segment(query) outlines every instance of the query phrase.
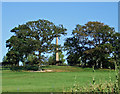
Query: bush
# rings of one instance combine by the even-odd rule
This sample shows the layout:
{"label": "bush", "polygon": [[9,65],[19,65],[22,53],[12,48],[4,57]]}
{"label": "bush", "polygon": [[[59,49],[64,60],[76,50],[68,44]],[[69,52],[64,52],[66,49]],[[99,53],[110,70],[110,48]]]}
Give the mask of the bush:
{"label": "bush", "polygon": [[12,66],[2,66],[2,70],[9,70],[11,67]]}
{"label": "bush", "polygon": [[31,70],[36,71],[40,68],[37,66],[24,66],[26,67],[22,66],[14,66],[9,68],[11,69],[10,70],[14,71],[27,70]]}
{"label": "bush", "polygon": [[24,70],[24,67],[22,66],[14,66],[9,68],[11,69],[9,70],[16,71]]}
{"label": "bush", "polygon": [[37,66],[25,66],[25,70],[31,70],[36,71],[40,68]]}
{"label": "bush", "polygon": [[58,66],[69,66],[65,63],[59,63]]}

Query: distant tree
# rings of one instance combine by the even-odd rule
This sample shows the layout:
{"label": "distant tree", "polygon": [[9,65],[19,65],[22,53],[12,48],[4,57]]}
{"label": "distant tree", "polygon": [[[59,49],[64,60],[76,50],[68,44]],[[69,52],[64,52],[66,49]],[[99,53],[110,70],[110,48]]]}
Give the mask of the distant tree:
{"label": "distant tree", "polygon": [[9,65],[9,63],[7,59],[7,56],[4,56],[2,61],[1,64],[3,66]]}
{"label": "distant tree", "polygon": [[64,54],[61,52],[58,53],[59,57],[59,61],[62,61],[60,62],[65,63]]}
{"label": "distant tree", "polygon": [[[48,58],[48,62],[50,65],[54,65],[57,64],[56,60],[56,56],[55,52],[52,54],[53,55]],[[61,53],[63,52],[58,52],[59,57],[59,61],[63,64],[65,61],[64,56],[65,55]]]}
{"label": "distant tree", "polygon": [[38,60],[37,56],[32,54],[29,54],[27,58],[26,59],[26,64],[30,65],[34,65],[39,63]]}
{"label": "distant tree", "polygon": [[54,60],[53,56],[50,56],[48,59],[49,66],[50,65],[54,65],[55,63],[55,58]]}
{"label": "distant tree", "polygon": [[[25,23],[27,24],[19,25],[19,26],[12,29],[11,32],[14,32],[15,35],[14,35],[9,39],[6,41],[6,47],[10,48],[9,49],[9,51],[13,50],[19,53],[19,57],[18,61],[20,61],[24,62],[25,58],[30,54],[36,55],[38,59],[39,63],[39,66],[42,62],[43,64],[43,58],[44,60],[42,53],[44,53],[54,51],[54,50],[56,46],[55,44],[52,44],[52,40],[57,37],[61,37],[59,36],[67,34],[65,33],[66,29],[62,26],[64,25],[55,26],[52,22],[45,20],[38,20],[36,21],[32,21]],[[39,54],[36,54],[37,53]]]}
{"label": "distant tree", "polygon": [[7,57],[8,56],[4,56],[2,61],[4,62],[8,62]]}

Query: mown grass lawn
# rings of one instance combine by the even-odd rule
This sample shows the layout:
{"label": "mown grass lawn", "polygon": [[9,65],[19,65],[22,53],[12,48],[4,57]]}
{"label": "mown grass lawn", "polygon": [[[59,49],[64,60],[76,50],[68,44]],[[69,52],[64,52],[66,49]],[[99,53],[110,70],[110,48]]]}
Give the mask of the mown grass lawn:
{"label": "mown grass lawn", "polygon": [[5,92],[62,92],[66,89],[70,87],[71,88],[75,82],[75,75],[76,77],[76,81],[79,85],[80,87],[85,86],[91,85],[89,84],[92,83],[92,78],[94,75],[96,83],[99,83],[101,81],[102,83],[106,83],[104,82],[109,81],[109,74],[111,77],[112,81],[115,81],[115,74],[114,70],[111,70],[111,73],[109,70],[105,69],[100,70],[96,70],[94,74],[93,75],[92,69],[88,68],[83,68],[67,66],[47,66],[49,67],[44,67],[44,69],[51,69],[54,71],[52,72],[41,73],[39,72],[24,72],[26,71],[19,72],[15,72],[8,70],[3,70],[2,73],[2,91]]}

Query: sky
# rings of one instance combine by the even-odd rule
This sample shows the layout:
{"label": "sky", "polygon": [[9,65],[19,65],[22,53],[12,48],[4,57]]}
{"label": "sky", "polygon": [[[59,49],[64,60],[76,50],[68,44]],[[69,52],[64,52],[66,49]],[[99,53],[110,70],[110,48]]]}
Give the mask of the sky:
{"label": "sky", "polygon": [[[83,25],[87,23],[89,21],[98,21],[108,25],[115,28],[116,32],[118,31],[118,3],[116,2],[3,2],[2,5],[2,56],[0,59],[0,63],[2,60],[3,56],[5,56],[8,50],[6,47],[6,40],[10,38],[15,33],[11,33],[10,30],[19,25],[25,24],[26,22],[30,21],[34,21],[39,19],[43,19],[48,20],[52,22],[56,25],[63,24],[64,27],[67,28],[67,34],[66,36],[62,36],[59,41],[59,44],[63,45],[66,38],[71,37],[72,31],[76,26],[78,24]],[[66,52],[63,52],[66,59]],[[67,62],[66,60],[65,62]]]}

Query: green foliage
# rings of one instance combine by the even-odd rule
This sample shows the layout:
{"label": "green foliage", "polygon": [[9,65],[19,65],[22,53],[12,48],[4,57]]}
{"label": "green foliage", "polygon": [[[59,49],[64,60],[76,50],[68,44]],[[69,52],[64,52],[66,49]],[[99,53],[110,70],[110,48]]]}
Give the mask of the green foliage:
{"label": "green foliage", "polygon": [[[8,53],[13,53],[14,51],[15,57],[12,57],[12,54],[6,55],[10,58],[14,58],[11,60],[13,63],[18,62],[20,61],[25,62],[25,58],[27,58],[29,54],[33,54],[37,56],[38,58],[39,64],[43,63],[43,58],[44,60],[42,53],[45,53],[54,51],[54,48],[56,48],[56,45],[52,43],[52,40],[58,36],[59,38],[62,35],[66,35],[65,31],[67,30],[63,27],[63,25],[56,26],[51,22],[47,20],[40,20],[40,19],[36,21],[30,21],[22,25],[19,25],[19,26],[12,29],[11,32],[15,33],[14,34],[11,38],[6,41],[6,47],[10,48]],[[17,61],[13,61],[15,60],[17,59]],[[38,54],[35,53],[38,52]]]}
{"label": "green foliage", "polygon": [[31,70],[36,71],[40,68],[37,66],[25,66],[25,70]]}
{"label": "green foliage", "polygon": [[29,65],[34,65],[39,63],[38,60],[37,56],[32,54],[29,54],[27,58],[26,57],[26,62],[25,63]]}
{"label": "green foliage", "polygon": [[8,61],[8,57],[6,56],[4,56],[2,61],[0,65],[4,66],[8,65],[6,66],[10,65]]}
{"label": "green foliage", "polygon": [[10,67],[9,66],[10,70],[14,71],[18,71],[25,70],[25,67],[21,66],[12,66],[14,67]]}
{"label": "green foliage", "polygon": [[[71,63],[69,64],[74,65],[78,63],[80,57],[81,57],[81,61],[82,63],[83,61],[85,68],[87,64],[90,67],[92,67],[94,64],[96,68],[100,68],[102,66],[104,68],[108,68],[110,65],[113,69],[114,67],[114,63],[109,62],[110,59],[112,59],[113,53],[115,53],[115,48],[117,48],[112,45],[115,44],[115,40],[116,42],[118,39],[119,34],[116,33],[113,27],[109,27],[108,25],[104,25],[104,23],[98,22],[91,22],[91,21],[83,25],[76,25],[76,28],[74,29],[72,33],[73,37],[69,38],[67,38],[64,44],[64,45],[66,48],[68,56],[68,63]],[[110,55],[111,53],[112,55]],[[113,44],[112,43],[113,41]]]}
{"label": "green foliage", "polygon": [[53,65],[55,62],[54,54],[52,57],[51,55],[48,59],[48,61],[49,65]]}
{"label": "green foliage", "polygon": [[27,70],[28,71],[29,70],[36,71],[40,68],[37,66],[33,66],[29,65],[27,66],[16,66],[10,67],[10,70],[14,71],[18,71]]}
{"label": "green foliage", "polygon": [[[56,63],[56,54],[54,53],[53,52],[52,57],[51,55],[48,59],[48,63],[51,65],[55,65]],[[63,52],[58,52],[59,57],[59,61],[63,62],[62,63],[63,65],[65,61],[64,57],[64,54],[61,53]]]}
{"label": "green foliage", "polygon": [[4,56],[2,61],[4,62],[8,62],[7,57],[8,56]]}
{"label": "green foliage", "polygon": [[62,54],[62,52],[57,53],[59,54],[59,61],[62,61],[62,63],[65,63],[64,54]]}
{"label": "green foliage", "polygon": [[19,64],[19,58],[20,60],[19,53],[17,51],[11,50],[9,51],[8,51],[7,55],[6,53],[7,59],[9,64],[12,65],[18,66]]}
{"label": "green foliage", "polygon": [[[104,67],[102,68],[107,68],[111,65],[111,68],[115,68],[115,65],[113,61],[117,61],[117,65],[120,65],[120,48],[120,33],[116,33],[113,27],[108,27],[110,26],[103,24],[105,23],[97,22],[91,22],[91,21],[83,25],[76,25],[76,27],[73,31],[72,34],[73,36],[66,39],[64,46],[65,50],[67,50],[67,56],[68,54],[67,60],[69,65],[77,65],[79,64],[84,66],[82,67],[91,67],[95,64],[95,68],[99,68]],[[53,39],[62,35],[66,35],[66,30],[68,30],[62,26],[64,25],[61,25],[57,26],[53,23],[47,20],[40,20],[40,19],[36,21],[30,21],[26,23],[14,28],[10,31],[14,33],[14,34],[11,38],[6,41],[6,45],[9,49],[7,55],[6,53],[7,59],[7,63],[8,61],[11,65],[15,65],[17,66],[19,61],[26,62],[26,58],[29,64],[38,64],[40,65],[45,62],[47,63],[47,61],[45,58],[44,54],[47,53],[56,52],[56,46],[60,51],[61,46],[59,44],[58,46],[52,43]],[[64,64],[65,59],[63,57],[65,56],[60,52],[59,51],[60,62],[61,60]],[[55,53],[54,56],[50,57],[48,61],[51,63],[55,63]],[[79,60],[80,56],[82,58]]]}
{"label": "green foliage", "polygon": [[117,93],[115,94],[119,93],[116,91],[116,88],[114,84],[112,83],[106,82],[104,83],[97,84],[93,85],[89,85],[80,87],[79,86],[78,84],[74,84],[72,88],[71,87],[71,91],[70,89],[66,89],[68,90],[63,92],[72,92],[74,94],[74,93],[77,94],[78,92],[85,93],[83,92],[96,93]]}

